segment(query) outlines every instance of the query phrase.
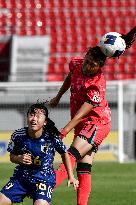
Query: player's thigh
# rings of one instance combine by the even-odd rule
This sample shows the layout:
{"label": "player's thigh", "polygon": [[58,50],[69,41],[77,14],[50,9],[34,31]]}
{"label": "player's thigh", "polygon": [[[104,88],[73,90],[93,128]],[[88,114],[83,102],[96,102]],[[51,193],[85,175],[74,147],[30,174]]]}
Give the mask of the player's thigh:
{"label": "player's thigh", "polygon": [[94,158],[96,153],[95,152],[89,151],[82,159],[77,162],[80,163],[87,163],[92,165]]}
{"label": "player's thigh", "polygon": [[11,205],[12,204],[10,199],[5,196],[4,194],[0,193],[0,204],[3,205]]}
{"label": "player's thigh", "polygon": [[33,190],[32,196],[34,203],[34,205],[47,205],[51,203],[53,190],[54,186],[52,183],[48,184],[45,183],[47,182],[38,182],[35,187],[37,189]]}
{"label": "player's thigh", "polygon": [[86,141],[88,140],[83,139],[78,136],[73,140],[72,146],[76,148],[80,153],[81,156],[85,156],[91,149],[92,147],[93,146]]}
{"label": "player's thigh", "polygon": [[2,188],[1,193],[5,195],[6,197],[10,199],[12,203],[18,203],[22,202],[26,195],[27,195],[27,191],[26,187],[24,187],[23,183],[24,185],[24,183],[18,179],[14,177],[12,177],[8,183]]}
{"label": "player's thigh", "polygon": [[34,204],[35,205],[48,205],[51,204],[46,201],[42,199],[39,199],[35,201]]}

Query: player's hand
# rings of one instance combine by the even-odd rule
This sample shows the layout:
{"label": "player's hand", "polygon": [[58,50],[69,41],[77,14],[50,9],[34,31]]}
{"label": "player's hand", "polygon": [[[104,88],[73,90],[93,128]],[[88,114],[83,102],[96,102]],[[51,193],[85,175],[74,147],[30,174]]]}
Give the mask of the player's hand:
{"label": "player's hand", "polygon": [[20,155],[19,158],[19,162],[26,165],[31,165],[32,163],[32,158],[31,154],[22,154],[24,155]]}
{"label": "player's hand", "polygon": [[79,186],[79,181],[73,177],[71,178],[69,178],[68,181],[67,185],[69,188],[71,184],[73,184],[74,190],[78,190],[77,189]]}
{"label": "player's hand", "polygon": [[52,107],[56,107],[58,104],[60,100],[60,98],[56,96],[57,97],[52,98],[49,103],[50,106]]}

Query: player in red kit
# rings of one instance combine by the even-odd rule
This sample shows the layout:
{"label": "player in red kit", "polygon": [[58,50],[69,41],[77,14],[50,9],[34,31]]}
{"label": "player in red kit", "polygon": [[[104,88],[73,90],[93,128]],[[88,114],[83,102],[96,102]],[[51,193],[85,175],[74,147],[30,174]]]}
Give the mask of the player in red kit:
{"label": "player in red kit", "polygon": [[[91,169],[93,160],[99,146],[109,133],[111,128],[111,112],[107,101],[105,97],[106,88],[106,84],[104,76],[102,69],[105,63],[107,58],[102,52],[98,46],[89,48],[84,58],[80,58],[76,57],[72,59],[69,65],[69,69],[70,71],[55,98],[51,99],[50,104],[54,108],[59,102],[63,94],[70,88],[71,93],[70,100],[71,120],[61,131],[61,137],[64,138],[74,127],[74,138],[72,144],[69,149],[69,152],[73,168],[74,168],[77,161],[77,169],[76,169],[79,182],[79,186],[77,192],[77,205],[87,205],[89,197],[91,190]],[[135,39],[136,27],[134,27],[130,32],[125,35],[122,35],[122,37],[125,41],[126,45],[126,49],[130,47]],[[62,163],[59,168],[56,172],[56,187],[68,176]]]}

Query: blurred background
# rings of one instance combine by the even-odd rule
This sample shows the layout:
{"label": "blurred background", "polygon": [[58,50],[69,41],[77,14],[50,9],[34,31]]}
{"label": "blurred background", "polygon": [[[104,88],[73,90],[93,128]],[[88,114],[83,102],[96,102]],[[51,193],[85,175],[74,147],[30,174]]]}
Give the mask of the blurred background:
{"label": "blurred background", "polygon": [[[6,151],[7,146],[11,133],[16,129],[26,126],[26,112],[30,104],[36,102],[37,99],[42,100],[49,101],[57,92],[69,70],[68,63],[73,56],[83,56],[89,47],[97,45],[101,36],[107,32],[114,31],[125,34],[136,25],[136,0],[0,0],[0,93],[0,162],[5,162],[9,161],[9,157]],[[107,82],[107,98],[112,111],[112,130],[109,136],[104,142],[96,158],[99,161],[105,161],[134,162],[136,159],[136,65],[136,42],[132,47],[125,52],[125,54],[118,59],[108,59],[104,71]],[[51,117],[59,128],[63,127],[70,118],[69,113],[69,92],[67,92],[62,99],[59,106],[53,109],[49,109]],[[70,145],[72,138],[72,132],[70,136],[65,140],[66,144]],[[55,160],[60,160],[57,156]]]}

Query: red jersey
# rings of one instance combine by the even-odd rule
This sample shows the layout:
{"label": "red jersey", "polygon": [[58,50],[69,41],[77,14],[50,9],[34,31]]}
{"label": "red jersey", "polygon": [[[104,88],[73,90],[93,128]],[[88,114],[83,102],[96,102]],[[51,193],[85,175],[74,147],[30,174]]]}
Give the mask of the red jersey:
{"label": "red jersey", "polygon": [[98,72],[98,73],[90,77],[86,77],[86,76],[82,74],[82,67],[84,59],[76,57],[71,60],[69,67],[71,74],[71,93],[70,100],[71,118],[73,118],[74,117],[76,113],[85,102],[90,102],[94,107],[86,117],[82,119],[82,123],[84,124],[85,122],[90,121],[93,123],[98,124],[96,123],[106,124],[110,122],[111,120],[111,111],[109,107],[108,108],[108,103],[105,97],[106,89],[106,82],[104,76],[104,75],[101,69]]}

